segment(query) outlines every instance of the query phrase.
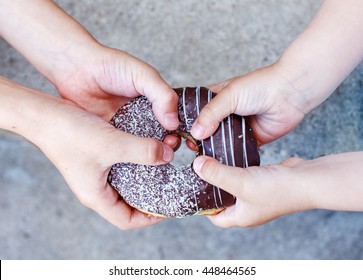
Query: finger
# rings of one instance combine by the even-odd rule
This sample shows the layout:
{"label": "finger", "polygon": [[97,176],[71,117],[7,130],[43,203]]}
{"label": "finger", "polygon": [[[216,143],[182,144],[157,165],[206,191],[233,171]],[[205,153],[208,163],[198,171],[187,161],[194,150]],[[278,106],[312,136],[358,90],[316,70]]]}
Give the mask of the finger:
{"label": "finger", "polygon": [[220,82],[222,83],[213,84],[206,87],[209,88],[212,92],[217,93],[218,93],[226,86],[226,82]]}
{"label": "finger", "polygon": [[102,156],[105,160],[107,165],[110,165],[121,162],[129,162],[138,164],[151,165],[165,164],[173,160],[174,154],[173,149],[169,145],[155,139],[149,138],[143,138],[120,131],[113,128],[107,136],[106,143],[103,139],[102,150]]}
{"label": "finger", "polygon": [[124,52],[112,49],[106,48],[107,59],[103,60],[102,64],[102,73],[97,81],[101,90],[121,96],[135,97],[141,94],[145,96],[152,102],[154,114],[159,122],[168,130],[175,130],[179,125],[177,110],[178,97],[172,88],[165,82],[157,71],[153,67],[134,57]]}
{"label": "finger", "polygon": [[233,78],[226,80],[225,81],[210,85],[211,86],[206,86],[215,93],[219,93],[221,91],[226,87],[232,82],[238,78],[239,77],[233,77]]}
{"label": "finger", "polygon": [[157,71],[153,67],[149,66],[147,73],[144,73],[142,81],[141,89],[140,93],[148,98],[152,103],[152,107],[156,118],[166,129],[170,130],[174,130],[178,128],[179,124],[177,109],[178,97],[174,90],[165,82]]}
{"label": "finger", "polygon": [[[195,139],[204,139],[210,136],[215,132],[219,125],[219,124],[224,118],[233,113],[243,116],[250,116],[265,113],[266,111],[266,102],[265,98],[261,98],[261,90],[257,85],[261,84],[260,80],[256,78],[254,72],[241,77],[235,77],[218,84],[212,85],[213,90],[218,93],[206,106],[204,106],[199,116],[192,127],[191,133]],[[268,88],[268,85],[265,85],[261,88]]]}
{"label": "finger", "polygon": [[175,151],[176,151],[180,148],[182,141],[181,142],[181,137],[177,135],[171,134],[169,135],[168,135],[164,138],[163,143],[167,144],[168,145]]}
{"label": "finger", "polygon": [[194,160],[193,165],[194,171],[204,180],[213,185],[221,188],[233,195],[239,197],[241,193],[243,177],[244,175],[244,169],[240,168],[231,167],[220,163],[216,160],[210,157],[204,156],[199,156]]}
{"label": "finger", "polygon": [[199,148],[195,143],[187,139],[186,142],[187,147],[191,150],[197,152],[198,152]]}
{"label": "finger", "polygon": [[[208,104],[204,106],[199,115],[197,119],[193,125],[191,131],[192,136],[197,139],[201,140],[206,138],[212,135],[217,129],[221,121],[230,114],[235,112],[238,104],[238,99],[236,93],[236,91],[231,89],[227,86],[223,85],[224,89],[214,97]],[[217,87],[222,87],[220,85]]]}
{"label": "finger", "polygon": [[162,219],[147,215],[133,208],[132,208],[119,198],[119,194],[111,186],[107,184],[105,188],[100,191],[95,198],[82,204],[84,204],[95,211],[101,216],[112,224],[119,228],[123,230],[127,230],[145,227],[153,225],[161,221]]}

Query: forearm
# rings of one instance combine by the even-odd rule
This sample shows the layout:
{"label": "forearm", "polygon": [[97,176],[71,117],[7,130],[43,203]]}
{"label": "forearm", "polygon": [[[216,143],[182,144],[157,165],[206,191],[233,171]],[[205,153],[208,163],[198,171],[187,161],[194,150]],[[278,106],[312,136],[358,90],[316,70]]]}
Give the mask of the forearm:
{"label": "forearm", "polygon": [[10,43],[15,48],[47,78],[55,84],[61,72],[70,72],[73,68],[78,66],[73,63],[80,60],[86,61],[87,54],[83,48],[84,46],[97,45],[95,39],[77,22],[54,3],[49,0],[14,0],[10,1],[6,0],[0,0],[0,35]]}
{"label": "forearm", "polygon": [[44,134],[47,130],[49,133],[49,123],[55,123],[57,119],[63,118],[61,113],[59,113],[61,106],[66,105],[66,102],[55,97],[41,93],[35,90],[24,87],[2,77],[0,77],[0,102],[1,106],[0,115],[0,129],[7,130],[18,134],[26,138],[30,141],[39,146],[41,139],[46,139],[50,136]]}
{"label": "forearm", "polygon": [[293,169],[293,175],[297,179],[296,186],[299,188],[306,188],[309,199],[313,208],[336,210],[357,211],[363,211],[363,181],[361,178],[363,170],[363,152],[352,152],[326,156],[312,160],[302,162]]}
{"label": "forearm", "polygon": [[[351,152],[325,156],[311,160],[305,160],[298,158],[291,158],[277,165],[254,167],[247,169],[247,175],[241,176],[240,181],[245,183],[240,187],[243,195],[238,195],[244,202],[252,205],[253,212],[260,212],[257,224],[260,224],[284,215],[307,210],[317,209],[321,209],[341,211],[363,211],[363,182],[362,178],[363,170],[363,152]],[[251,216],[256,218],[254,214]]]}
{"label": "forearm", "polygon": [[348,0],[344,1],[336,0],[326,0],[310,24],[286,50],[281,57],[277,64],[280,69],[282,74],[295,88],[300,96],[296,97],[300,102],[301,110],[306,113],[323,102],[361,61],[363,57],[363,18],[362,14],[363,8],[363,1],[359,0]]}
{"label": "forearm", "polygon": [[266,210],[266,217],[273,218],[292,213],[306,210],[317,209],[322,209],[342,211],[363,211],[363,180],[360,178],[363,173],[363,152],[351,152],[325,156],[311,160],[305,160],[298,158],[291,158],[277,165],[271,165],[249,168],[247,174],[241,177],[240,181],[246,184],[241,188],[242,192],[241,198],[247,197],[246,202],[257,205],[262,209]]}
{"label": "forearm", "polygon": [[326,156],[312,160],[305,160],[298,158],[291,158],[277,165],[254,166],[243,169],[231,167],[220,163],[216,160],[208,157],[200,156],[193,163],[193,168],[200,177],[211,184],[219,187],[237,197],[236,204],[217,215],[210,217],[214,224],[224,227],[250,227],[259,225],[285,215],[306,210],[319,209],[324,209],[346,211],[363,211],[363,185],[362,181],[363,163],[363,152],[352,152]]}
{"label": "forearm", "polygon": [[311,160],[305,160],[292,158],[277,165],[268,166],[255,168],[254,172],[262,172],[260,175],[256,176],[258,185],[268,185],[272,186],[273,194],[270,194],[270,201],[276,201],[275,205],[281,215],[287,214],[299,211],[314,209],[322,209],[348,211],[363,211],[363,180],[360,178],[363,171],[363,152],[351,152],[325,156]]}

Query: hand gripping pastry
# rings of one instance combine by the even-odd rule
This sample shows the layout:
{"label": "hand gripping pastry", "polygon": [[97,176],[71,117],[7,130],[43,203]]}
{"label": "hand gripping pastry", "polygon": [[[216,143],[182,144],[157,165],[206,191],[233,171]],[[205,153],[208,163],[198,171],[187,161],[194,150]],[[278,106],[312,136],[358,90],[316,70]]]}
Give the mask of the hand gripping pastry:
{"label": "hand gripping pastry", "polygon": [[[143,212],[160,217],[184,217],[197,214],[214,214],[235,203],[235,197],[228,193],[202,180],[193,170],[192,163],[181,167],[176,167],[171,164],[152,166],[141,165],[130,163],[119,163],[112,166],[108,178],[109,182],[129,205]],[[242,168],[259,165],[260,160],[255,138],[245,118],[234,114],[227,117],[221,122],[217,130],[210,138],[200,141],[194,140],[190,134],[192,125],[202,109],[215,95],[212,91],[202,87],[187,87],[174,89],[179,98],[178,105],[178,111],[180,123],[178,130],[170,132],[165,130],[156,119],[152,111],[151,104],[146,97],[140,96],[130,101],[119,109],[110,122],[114,126],[118,129],[142,137],[151,137],[162,141],[167,134],[177,134],[195,143],[199,147],[196,156],[205,155],[213,157],[224,164]]]}

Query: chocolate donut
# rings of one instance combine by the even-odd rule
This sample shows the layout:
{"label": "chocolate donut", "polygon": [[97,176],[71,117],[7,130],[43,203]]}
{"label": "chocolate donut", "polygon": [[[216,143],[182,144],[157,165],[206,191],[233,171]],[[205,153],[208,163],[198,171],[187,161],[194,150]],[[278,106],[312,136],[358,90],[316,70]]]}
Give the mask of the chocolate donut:
{"label": "chocolate donut", "polygon": [[[193,170],[192,163],[181,167],[176,167],[170,164],[155,166],[149,166],[130,163],[119,163],[112,166],[108,178],[109,183],[114,187],[128,204],[146,213],[163,217],[183,217],[198,214],[214,214],[235,203],[236,198],[230,194],[202,180]],[[246,119],[240,116],[233,114],[224,119],[220,124],[217,130],[210,138],[200,141],[194,140],[189,133],[192,125],[202,109],[215,95],[212,91],[202,87],[187,87],[174,89],[179,98],[178,105],[178,111],[180,123],[178,130],[170,132],[165,130],[156,119],[153,113],[151,104],[145,96],[137,97],[120,108],[110,122],[114,126],[118,129],[142,137],[151,137],[162,141],[167,134],[177,134],[194,142],[198,147],[197,155],[207,155],[215,158],[223,164],[239,167],[257,166],[260,162],[256,141]]]}

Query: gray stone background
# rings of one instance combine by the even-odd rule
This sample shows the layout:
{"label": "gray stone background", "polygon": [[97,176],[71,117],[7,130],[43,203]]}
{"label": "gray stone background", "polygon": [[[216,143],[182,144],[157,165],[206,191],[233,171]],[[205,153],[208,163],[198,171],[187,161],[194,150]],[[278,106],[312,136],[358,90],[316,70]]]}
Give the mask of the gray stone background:
{"label": "gray stone background", "polygon": [[[254,229],[223,229],[215,227],[205,217],[195,217],[184,219],[171,219],[149,228],[124,232],[117,229],[100,218],[97,214],[81,205],[68,188],[64,180],[48,159],[35,146],[18,136],[0,130],[0,259],[363,259],[363,214],[359,213],[313,210],[286,216]],[[153,65],[172,86],[207,85],[247,72],[274,62],[293,39],[300,33],[316,12],[322,1],[306,0],[195,1],[191,0],[180,1],[82,0],[58,0],[59,4],[86,27],[98,40],[107,45],[124,50]],[[324,104],[315,110],[289,135],[264,147],[261,152],[263,164],[277,162],[294,155],[306,158],[312,158],[327,154],[363,149],[363,100],[362,90],[363,66],[360,65]],[[4,40],[0,39],[0,75],[45,92],[56,93],[52,85],[41,76],[14,50]]]}

